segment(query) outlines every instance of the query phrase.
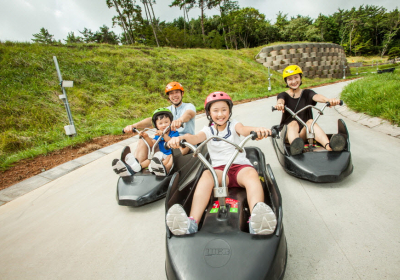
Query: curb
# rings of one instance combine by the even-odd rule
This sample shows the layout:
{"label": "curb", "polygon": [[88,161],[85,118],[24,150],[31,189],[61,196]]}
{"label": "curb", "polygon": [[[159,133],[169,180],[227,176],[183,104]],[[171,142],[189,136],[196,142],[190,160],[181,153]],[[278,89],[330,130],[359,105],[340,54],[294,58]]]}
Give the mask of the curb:
{"label": "curb", "polygon": [[372,129],[396,138],[400,139],[400,127],[393,125],[388,121],[377,117],[372,117],[363,113],[358,113],[348,108],[346,104],[342,106],[338,106],[334,107],[337,112],[341,115],[353,121]]}
{"label": "curb", "polygon": [[0,191],[0,206],[17,198],[42,186],[67,174],[81,167],[98,159],[115,151],[138,141],[138,138],[131,137],[127,139],[109,146],[103,148],[55,167],[18,183]]}

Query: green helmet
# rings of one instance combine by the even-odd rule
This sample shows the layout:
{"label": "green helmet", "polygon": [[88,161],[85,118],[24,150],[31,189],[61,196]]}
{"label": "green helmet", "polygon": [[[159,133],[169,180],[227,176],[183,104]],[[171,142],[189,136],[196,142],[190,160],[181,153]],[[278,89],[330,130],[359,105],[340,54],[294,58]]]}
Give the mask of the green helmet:
{"label": "green helmet", "polygon": [[169,109],[165,108],[158,108],[153,112],[152,119],[153,126],[156,128],[156,122],[157,116],[161,115],[162,114],[167,114],[172,122],[173,121],[173,117],[172,113]]}

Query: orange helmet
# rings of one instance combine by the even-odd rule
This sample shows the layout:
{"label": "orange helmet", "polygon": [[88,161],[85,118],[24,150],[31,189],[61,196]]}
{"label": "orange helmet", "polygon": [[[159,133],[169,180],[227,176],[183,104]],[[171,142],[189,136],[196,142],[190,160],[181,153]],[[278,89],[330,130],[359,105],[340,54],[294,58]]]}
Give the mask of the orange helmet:
{"label": "orange helmet", "polygon": [[171,82],[169,83],[168,83],[165,89],[165,93],[168,95],[170,91],[175,90],[181,90],[182,93],[184,93],[184,89],[180,83],[176,82]]}

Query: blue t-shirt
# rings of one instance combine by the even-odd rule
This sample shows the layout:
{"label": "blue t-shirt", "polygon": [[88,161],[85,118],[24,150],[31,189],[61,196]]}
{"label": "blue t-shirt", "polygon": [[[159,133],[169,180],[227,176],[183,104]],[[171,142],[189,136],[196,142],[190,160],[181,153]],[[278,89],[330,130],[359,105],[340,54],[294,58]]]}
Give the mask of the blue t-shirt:
{"label": "blue t-shirt", "polygon": [[[159,141],[158,146],[159,144],[159,150],[163,153],[167,155],[168,155],[172,154],[171,149],[166,150],[164,146],[165,142],[164,138],[163,138]],[[180,134],[176,131],[170,131],[168,135],[168,136],[172,138],[173,137],[178,137],[179,135]],[[156,140],[160,137],[157,135],[152,139]]]}
{"label": "blue t-shirt", "polygon": [[[182,103],[178,108],[173,105],[167,107],[172,113],[175,120],[181,117],[187,110],[191,110],[195,112],[196,114],[196,109],[194,105],[190,103]],[[179,133],[179,135],[183,135],[187,133],[194,135],[195,133],[195,117],[185,123],[183,128],[176,129]]]}

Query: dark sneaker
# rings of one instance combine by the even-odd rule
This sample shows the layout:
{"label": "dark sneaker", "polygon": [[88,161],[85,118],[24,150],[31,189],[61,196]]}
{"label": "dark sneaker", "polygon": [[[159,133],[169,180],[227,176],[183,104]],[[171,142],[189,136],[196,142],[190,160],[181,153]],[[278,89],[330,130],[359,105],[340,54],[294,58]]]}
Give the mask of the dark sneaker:
{"label": "dark sneaker", "polygon": [[254,234],[265,235],[272,234],[275,230],[277,223],[276,217],[274,212],[268,205],[263,202],[258,202],[254,207],[251,216],[249,220],[249,233]]}
{"label": "dark sneaker", "polygon": [[162,163],[159,158],[155,157],[154,156],[151,160],[150,165],[152,172],[157,176],[165,176],[167,175],[165,167]]}
{"label": "dark sneaker", "polygon": [[121,154],[121,158],[120,158],[123,163],[124,161],[125,165],[126,163],[125,159],[127,155],[131,153],[131,150],[129,146],[125,146],[122,151]]}
{"label": "dark sneaker", "polygon": [[290,146],[290,152],[292,156],[297,155],[302,153],[304,148],[304,142],[302,138],[298,138],[294,139]]}
{"label": "dark sneaker", "polygon": [[192,234],[197,232],[198,230],[198,226],[196,222],[193,218],[187,216],[186,212],[185,211],[182,206],[178,204],[174,204],[168,211],[166,217],[166,223],[170,230],[174,235],[179,235]]}
{"label": "dark sneaker", "polygon": [[115,173],[120,176],[123,177],[131,176],[135,174],[132,169],[120,160],[118,159],[114,159],[112,162],[112,167]]}
{"label": "dark sneaker", "polygon": [[343,150],[346,144],[346,140],[344,136],[340,134],[335,134],[331,137],[329,145],[334,152],[335,151],[339,152]]}

